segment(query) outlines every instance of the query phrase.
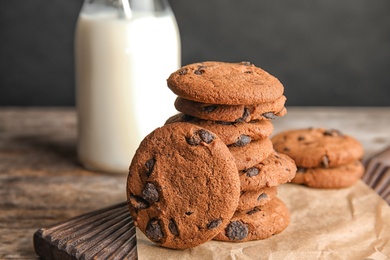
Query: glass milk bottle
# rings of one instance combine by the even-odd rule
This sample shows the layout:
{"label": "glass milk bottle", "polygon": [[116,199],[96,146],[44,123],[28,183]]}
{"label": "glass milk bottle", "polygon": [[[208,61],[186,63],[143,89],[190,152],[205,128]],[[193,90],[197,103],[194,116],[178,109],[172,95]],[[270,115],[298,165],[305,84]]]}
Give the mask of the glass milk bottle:
{"label": "glass milk bottle", "polygon": [[164,124],[165,120],[176,113],[174,106],[175,95],[169,90],[166,84],[166,80],[172,72],[180,68],[180,39],[178,29],[174,15],[166,0],[85,0],[77,23],[75,35],[76,100],[78,119],[78,144],[77,151],[80,162],[88,169],[111,173],[127,173],[132,158],[141,140],[154,129]]}

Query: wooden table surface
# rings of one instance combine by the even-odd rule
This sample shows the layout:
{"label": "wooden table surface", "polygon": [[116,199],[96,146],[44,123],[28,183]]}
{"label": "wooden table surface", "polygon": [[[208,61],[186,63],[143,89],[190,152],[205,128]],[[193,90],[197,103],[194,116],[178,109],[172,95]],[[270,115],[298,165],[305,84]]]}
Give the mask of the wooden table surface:
{"label": "wooden table surface", "polygon": [[[37,230],[81,214],[125,201],[125,181],[127,176],[121,175],[115,175],[93,172],[83,169],[77,161],[76,148],[76,117],[74,108],[4,108],[0,109],[0,259],[37,259],[33,247],[33,234]],[[316,127],[336,128],[347,134],[356,137],[364,146],[366,159],[390,145],[390,107],[382,108],[371,108],[365,107],[357,108],[313,107],[288,107],[288,113],[285,117],[279,118],[274,121],[275,128],[274,133],[293,128]]]}

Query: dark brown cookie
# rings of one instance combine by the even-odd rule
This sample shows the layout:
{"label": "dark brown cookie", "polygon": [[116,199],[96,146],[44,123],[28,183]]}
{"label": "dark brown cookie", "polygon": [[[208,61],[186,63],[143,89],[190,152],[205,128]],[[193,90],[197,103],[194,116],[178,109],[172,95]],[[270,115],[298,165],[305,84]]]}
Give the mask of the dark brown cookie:
{"label": "dark brown cookie", "polygon": [[269,187],[251,191],[242,191],[241,194],[238,206],[236,211],[244,211],[246,212],[256,207],[265,205],[267,203],[271,200],[275,198],[277,194],[277,187]]}
{"label": "dark brown cookie", "polygon": [[281,184],[289,182],[294,178],[297,169],[295,163],[291,158],[286,155],[280,153],[274,152],[268,157],[262,161],[258,164],[252,167],[245,170],[240,171],[241,190],[245,191],[256,190],[266,187],[274,187]]}
{"label": "dark brown cookie", "polygon": [[284,116],[288,110],[284,107],[286,99],[285,95],[271,102],[254,105],[220,105],[216,104],[202,103],[178,97],[175,102],[175,106],[177,110],[186,114],[206,120],[229,122],[249,122],[255,120],[273,119],[280,116]]}
{"label": "dark brown cookie", "polygon": [[291,182],[293,183],[307,185],[305,186],[316,188],[322,188],[333,189],[349,187],[353,185],[363,176],[364,172],[364,168],[363,164],[359,161],[355,161],[355,162],[340,166],[328,168],[299,168],[297,174]]}
{"label": "dark brown cookie", "polygon": [[309,128],[307,129],[300,129],[284,131],[272,137],[272,140],[275,150],[281,153],[285,153],[293,159],[298,167],[310,168],[321,167],[332,167],[350,163],[363,157],[363,148],[360,142],[350,136],[342,134],[340,131],[333,129],[329,130],[322,128]]}
{"label": "dark brown cookie", "polygon": [[255,208],[247,212],[236,212],[230,222],[225,229],[214,238],[214,240],[234,242],[241,242],[265,239],[271,236],[280,233],[289,226],[290,218],[289,211],[286,205],[277,197],[272,200],[263,206]]}
{"label": "dark brown cookie", "polygon": [[226,145],[213,133],[190,123],[173,123],[157,129],[148,135],[141,143],[134,156],[130,166],[127,184],[127,193],[129,209],[136,225],[152,241],[162,246],[172,248],[191,248],[199,245],[211,239],[225,227],[231,218],[238,204],[240,193],[239,178],[234,159]]}
{"label": "dark brown cookie", "polygon": [[273,149],[271,140],[267,138],[268,139],[259,140],[251,142],[245,146],[239,147],[229,146],[229,151],[233,154],[238,170],[244,170],[250,168],[259,163],[265,159],[273,153]]}
{"label": "dark brown cookie", "polygon": [[195,124],[211,131],[218,135],[224,143],[228,145],[239,146],[244,146],[252,141],[265,139],[271,135],[273,130],[273,125],[269,120],[254,121],[247,123],[226,123],[204,120],[200,119],[180,113],[174,116],[173,116],[166,121],[166,124],[177,122],[189,122]]}
{"label": "dark brown cookie", "polygon": [[167,81],[168,87],[177,95],[186,99],[205,103],[216,104],[239,105],[246,105],[259,104],[276,100],[283,95],[284,88],[278,79],[261,69],[248,62],[233,63],[217,62],[203,62],[186,65],[170,75]]}

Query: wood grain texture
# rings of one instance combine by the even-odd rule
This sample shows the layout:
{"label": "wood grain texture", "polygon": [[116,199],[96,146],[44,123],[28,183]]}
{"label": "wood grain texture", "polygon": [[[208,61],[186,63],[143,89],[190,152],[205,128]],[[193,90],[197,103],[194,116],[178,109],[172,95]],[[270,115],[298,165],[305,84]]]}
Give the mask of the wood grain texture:
{"label": "wood grain texture", "polygon": [[31,259],[37,258],[33,246],[33,235],[35,231],[43,227],[47,227],[84,213],[122,202],[126,200],[125,185],[126,175],[112,175],[84,170],[77,161],[76,152],[76,120],[74,109],[68,108],[0,108],[0,114],[0,242],[0,259],[9,258],[18,259],[22,258]]}
{"label": "wood grain texture", "polygon": [[[34,251],[33,242],[33,233],[43,227],[48,227],[82,214],[120,203],[126,200],[125,187],[126,175],[113,175],[89,171],[82,168],[77,161],[76,150],[76,120],[74,108],[0,108],[0,259],[34,259],[38,258]],[[366,159],[390,145],[390,108],[293,108],[288,108],[287,116],[274,120],[275,133],[286,129],[304,127],[320,127],[336,128],[355,137],[362,142],[366,152]]]}

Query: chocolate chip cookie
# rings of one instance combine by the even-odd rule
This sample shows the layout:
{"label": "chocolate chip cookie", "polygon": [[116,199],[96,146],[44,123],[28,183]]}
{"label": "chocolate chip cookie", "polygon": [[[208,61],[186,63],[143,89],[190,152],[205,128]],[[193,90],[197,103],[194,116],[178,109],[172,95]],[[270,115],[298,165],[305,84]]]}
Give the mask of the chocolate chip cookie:
{"label": "chocolate chip cookie", "polygon": [[255,105],[224,105],[204,103],[194,101],[178,97],[175,102],[175,108],[179,111],[192,116],[203,119],[208,120],[228,122],[249,122],[255,120],[262,120],[273,119],[280,116],[284,116],[287,112],[285,105],[286,98],[284,95],[273,101]]}
{"label": "chocolate chip cookie", "polygon": [[248,123],[230,123],[214,121],[204,120],[200,119],[180,113],[176,115],[169,118],[166,122],[166,124],[177,122],[189,122],[195,124],[211,131],[218,135],[224,143],[230,146],[234,146],[241,147],[246,145],[250,143],[251,141],[260,140],[267,138],[272,134],[273,129],[273,125],[270,121],[266,120],[256,121],[252,121]]}
{"label": "chocolate chip cookie", "polygon": [[225,229],[214,238],[214,240],[234,242],[240,242],[265,239],[281,232],[288,226],[290,219],[289,211],[285,204],[277,197],[272,200],[263,206],[255,208],[246,212],[236,212],[230,222]]}
{"label": "chocolate chip cookie", "polygon": [[236,211],[244,211],[246,212],[256,207],[265,205],[267,203],[277,196],[277,187],[267,187],[261,189],[250,191],[242,191],[241,194],[238,206]]}
{"label": "chocolate chip cookie", "polygon": [[254,166],[239,172],[241,184],[241,190],[246,191],[257,190],[266,187],[274,187],[291,181],[294,177],[296,173],[297,169],[295,163],[291,158],[286,155],[277,152],[273,152],[272,154],[258,164]]}
{"label": "chocolate chip cookie", "polygon": [[273,146],[276,151],[286,154],[293,159],[298,167],[310,168],[321,167],[327,168],[350,163],[362,158],[363,154],[363,148],[360,142],[352,137],[341,133],[340,131],[334,129],[314,128],[310,128],[306,129],[300,129],[284,131],[272,137]]}
{"label": "chocolate chip cookie", "polygon": [[235,161],[227,146],[213,133],[198,126],[188,123],[180,122],[167,125],[152,131],[141,143],[134,156],[129,169],[127,184],[127,195],[130,212],[136,225],[152,241],[164,247],[181,249],[195,247],[211,239],[223,230],[229,222],[237,207],[240,195],[239,178]]}
{"label": "chocolate chip cookie", "polygon": [[234,157],[238,170],[244,170],[250,168],[259,163],[265,159],[273,153],[273,149],[271,140],[267,138],[268,139],[253,141],[246,145],[241,147],[229,146],[230,151]]}
{"label": "chocolate chip cookie", "polygon": [[364,166],[360,161],[356,161],[348,164],[335,167],[327,168],[299,168],[296,175],[292,181],[292,183],[301,184],[305,185],[309,187],[318,188],[335,189],[349,187],[353,185],[363,176],[364,172]]}
{"label": "chocolate chip cookie", "polygon": [[283,94],[284,88],[278,79],[261,69],[248,62],[232,63],[208,61],[210,62],[203,62],[186,65],[170,75],[167,81],[168,86],[177,96],[190,100],[212,104],[241,105],[250,105],[271,102],[280,98]]}

